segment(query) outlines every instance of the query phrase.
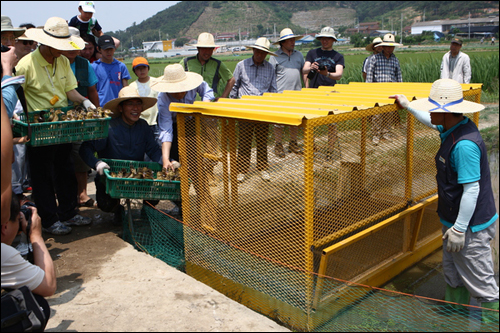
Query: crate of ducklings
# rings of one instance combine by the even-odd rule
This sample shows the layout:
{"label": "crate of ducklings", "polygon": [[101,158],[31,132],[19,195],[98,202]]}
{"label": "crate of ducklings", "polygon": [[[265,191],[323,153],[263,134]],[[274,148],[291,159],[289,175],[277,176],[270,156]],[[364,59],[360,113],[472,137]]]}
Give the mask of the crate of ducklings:
{"label": "crate of ducklings", "polygon": [[83,141],[93,140],[107,137],[109,124],[112,112],[108,110],[99,107],[88,111],[82,106],[71,107],[55,108],[38,111],[28,112],[28,119],[24,113],[19,115],[19,119],[13,119],[13,133],[15,137],[20,137],[27,136],[31,130],[30,139],[27,144],[36,147]]}
{"label": "crate of ducklings", "polygon": [[114,198],[133,199],[156,200],[181,200],[179,168],[174,171],[165,169],[158,163],[153,162],[135,161],[108,159],[101,159],[110,166],[110,169],[105,169],[106,183],[106,193]]}

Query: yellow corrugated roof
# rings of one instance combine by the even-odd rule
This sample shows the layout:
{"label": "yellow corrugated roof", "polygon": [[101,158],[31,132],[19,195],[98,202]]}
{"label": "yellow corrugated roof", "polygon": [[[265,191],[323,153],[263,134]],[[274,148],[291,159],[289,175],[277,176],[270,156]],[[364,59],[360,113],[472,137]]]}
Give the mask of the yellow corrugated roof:
{"label": "yellow corrugated roof", "polygon": [[[304,118],[309,119],[335,114],[371,108],[396,103],[387,97],[396,94],[404,94],[409,100],[428,97],[432,83],[370,83],[352,82],[348,84],[338,84],[333,87],[329,86],[323,86],[316,89],[303,89],[299,91],[285,91],[281,93],[266,93],[261,96],[244,96],[240,99],[221,99],[217,102],[197,102],[193,104],[173,103],[169,106],[172,112],[187,113],[199,113],[205,115],[241,119],[262,121],[296,126],[301,124]],[[482,84],[462,84],[463,90],[481,89]]]}

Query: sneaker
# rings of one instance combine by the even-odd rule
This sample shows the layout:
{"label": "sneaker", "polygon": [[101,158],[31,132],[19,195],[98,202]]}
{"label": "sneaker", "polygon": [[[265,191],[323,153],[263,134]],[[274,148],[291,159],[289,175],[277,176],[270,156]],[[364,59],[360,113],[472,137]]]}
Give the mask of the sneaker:
{"label": "sneaker", "polygon": [[285,153],[283,147],[281,143],[276,143],[274,150],[274,154],[278,157],[280,158],[284,158],[285,157]]}
{"label": "sneaker", "polygon": [[298,146],[297,141],[293,140],[294,141],[290,141],[288,148],[290,152],[301,155],[302,153],[303,155],[303,150]]}
{"label": "sneaker", "polygon": [[265,181],[270,181],[271,178],[268,172],[266,171],[261,171],[261,179]]}
{"label": "sneaker", "polygon": [[43,231],[54,235],[65,235],[70,233],[71,231],[71,227],[67,226],[59,221],[56,221],[51,227],[47,228],[42,228]]}
{"label": "sneaker", "polygon": [[237,177],[237,182],[241,183],[245,180],[246,176],[245,174],[238,174]]}
{"label": "sneaker", "polygon": [[83,216],[77,214],[72,218],[68,220],[63,222],[64,225],[69,226],[81,226],[90,224],[92,221],[92,219],[87,217],[83,217]]}
{"label": "sneaker", "polygon": [[380,140],[378,136],[373,136],[372,141],[374,145],[378,145],[380,141]]}

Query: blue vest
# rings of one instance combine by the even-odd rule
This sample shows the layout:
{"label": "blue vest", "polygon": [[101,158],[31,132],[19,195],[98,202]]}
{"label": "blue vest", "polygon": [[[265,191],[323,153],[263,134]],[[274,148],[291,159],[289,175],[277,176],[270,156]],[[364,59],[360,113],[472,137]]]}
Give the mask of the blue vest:
{"label": "blue vest", "polygon": [[457,182],[458,174],[452,170],[450,161],[451,153],[458,141],[465,140],[469,140],[477,144],[481,152],[480,168],[481,176],[479,183],[480,189],[476,207],[468,226],[479,225],[488,222],[496,213],[495,203],[491,186],[490,172],[485,144],[476,126],[472,121],[468,121],[467,123],[456,128],[445,140],[442,144],[435,158],[437,173],[436,177],[438,186],[438,214],[440,218],[451,223],[455,223],[459,211],[460,203],[463,192],[463,185]]}

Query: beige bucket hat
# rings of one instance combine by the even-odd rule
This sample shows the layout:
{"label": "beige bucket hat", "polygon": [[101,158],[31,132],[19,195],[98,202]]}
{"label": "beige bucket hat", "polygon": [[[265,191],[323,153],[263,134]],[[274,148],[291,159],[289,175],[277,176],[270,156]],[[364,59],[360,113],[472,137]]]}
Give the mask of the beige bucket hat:
{"label": "beige bucket hat", "polygon": [[118,98],[112,100],[106,103],[103,108],[111,110],[113,113],[112,117],[119,117],[120,113],[117,108],[119,104],[126,100],[135,99],[141,99],[143,104],[143,110],[147,110],[153,106],[157,103],[157,99],[152,97],[144,97],[140,96],[136,88],[129,86],[125,86],[127,87],[122,88],[119,93]]}
{"label": "beige bucket hat", "polygon": [[159,77],[157,82],[151,85],[151,89],[158,92],[176,93],[189,91],[194,89],[200,86],[203,81],[203,77],[196,73],[190,72],[186,72],[183,67],[179,64],[173,64],[165,67],[164,73],[164,77]]}
{"label": "beige bucket hat", "polygon": [[277,42],[273,43],[273,45],[277,45],[281,42],[285,40],[287,40],[293,38],[296,40],[300,39],[304,36],[300,35],[295,35],[291,29],[289,28],[285,28],[280,32],[280,36]]}
{"label": "beige bucket hat", "polygon": [[258,49],[266,52],[271,55],[276,56],[278,55],[270,51],[270,47],[271,43],[270,42],[267,38],[263,37],[261,37],[256,40],[255,44],[247,46],[249,48]]}
{"label": "beige bucket hat", "polygon": [[327,26],[327,27],[322,28],[319,34],[318,34],[314,37],[317,39],[324,37],[326,37],[333,38],[336,42],[337,40],[337,39],[334,33],[334,29],[330,27]]}
{"label": "beige bucket hat", "polygon": [[24,28],[15,28],[13,27],[11,19],[7,16],[1,15],[1,32],[13,32],[13,33],[16,38],[20,37],[24,33],[26,29]]}
{"label": "beige bucket hat", "polygon": [[187,44],[190,46],[204,48],[215,48],[224,46],[226,45],[216,45],[212,34],[207,32],[203,32],[198,36],[197,43],[195,44]]}
{"label": "beige bucket hat", "polygon": [[365,49],[370,52],[374,52],[374,47],[380,46],[378,45],[383,42],[381,38],[380,37],[376,37],[373,41],[373,42],[366,46]]}
{"label": "beige bucket hat", "polygon": [[385,34],[383,38],[383,42],[377,45],[377,47],[382,46],[396,46],[398,47],[402,45],[400,44],[395,41],[395,37],[394,35],[389,33],[390,34]]}
{"label": "beige bucket hat", "polygon": [[450,79],[440,79],[435,81],[431,87],[430,93],[428,98],[420,99],[410,102],[409,107],[415,110],[421,111],[432,112],[471,113],[478,112],[485,108],[483,105],[465,100],[463,98],[463,90],[461,85],[457,81]]}
{"label": "beige bucket hat", "polygon": [[68,24],[64,19],[57,17],[51,17],[46,22],[43,28],[38,28],[28,29],[25,33],[26,37],[39,43],[61,51],[71,51],[84,49],[85,43],[81,37],[73,36],[70,33]]}

